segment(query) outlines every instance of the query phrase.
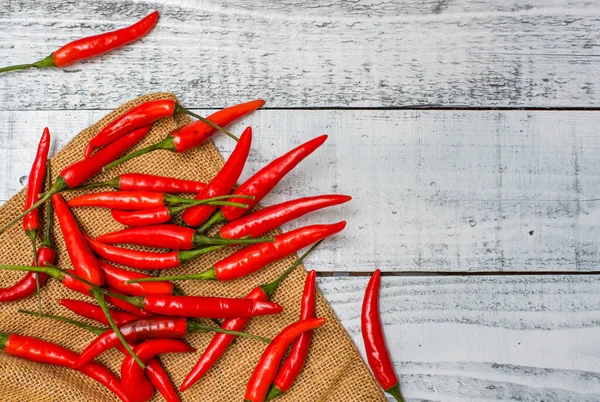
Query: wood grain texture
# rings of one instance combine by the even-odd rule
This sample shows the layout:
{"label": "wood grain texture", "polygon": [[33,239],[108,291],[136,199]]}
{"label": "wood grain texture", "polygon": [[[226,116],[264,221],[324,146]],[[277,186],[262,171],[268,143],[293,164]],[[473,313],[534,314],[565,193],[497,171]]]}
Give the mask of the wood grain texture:
{"label": "wood grain texture", "polygon": [[[263,202],[268,205],[303,196],[334,192],[350,194],[355,198],[348,204],[314,213],[284,226],[285,230],[316,222],[333,222],[347,218],[349,225],[343,233],[326,242],[315,253],[316,266],[322,271],[371,271],[376,268],[391,271],[575,271],[597,270],[600,263],[600,199],[599,115],[591,112],[449,111],[288,111],[262,110],[232,127],[236,133],[251,123],[255,130],[253,149],[242,180],[271,160],[304,141],[325,132],[331,136],[324,146],[289,174]],[[46,123],[50,127],[58,148],[78,131],[99,119],[105,113],[98,111],[76,112],[0,112],[0,199],[7,199],[23,186],[19,179],[27,175],[38,137]],[[226,158],[234,145],[230,139],[217,136],[217,145]]]}
{"label": "wood grain texture", "polygon": [[387,2],[363,1],[278,1],[238,0],[230,2],[167,0],[152,3],[109,0],[86,2],[67,0],[44,2],[32,0],[11,0],[0,3],[0,52],[3,64],[21,64],[42,58],[66,42],[80,37],[126,26],[156,8],[162,13],[155,31],[139,42],[101,58],[72,66],[63,71],[54,70],[17,72],[0,76],[0,110],[13,110],[113,108],[136,95],[163,90],[175,91],[185,104],[197,108],[220,107],[248,98],[263,97],[274,107],[369,107],[419,105],[514,106],[541,107],[598,107],[600,85],[591,72],[599,64],[600,6],[594,1],[539,0],[496,2],[489,1],[441,0]]}
{"label": "wood grain texture", "polygon": [[[380,306],[389,349],[407,402],[426,401],[558,401],[591,402],[600,400],[600,344],[597,340],[600,335],[600,276],[528,276],[510,277],[479,276],[475,277],[414,278],[383,277]],[[367,278],[319,278],[319,287],[364,356],[364,349],[360,328],[360,310]],[[315,265],[307,262],[307,269]]]}

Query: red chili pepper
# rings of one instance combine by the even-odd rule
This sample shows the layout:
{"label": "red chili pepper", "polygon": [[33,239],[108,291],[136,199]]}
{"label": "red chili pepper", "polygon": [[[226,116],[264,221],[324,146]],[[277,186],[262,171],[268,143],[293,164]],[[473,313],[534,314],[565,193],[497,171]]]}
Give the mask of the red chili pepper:
{"label": "red chili pepper", "polygon": [[96,57],[110,51],[124,46],[146,35],[153,28],[157,21],[159,16],[157,10],[140,21],[128,27],[113,31],[104,33],[98,35],[87,37],[68,43],[45,58],[35,63],[18,65],[1,68],[0,73],[8,71],[28,68],[33,67],[38,68],[59,67],[61,68],[80,61]]}
{"label": "red chili pepper", "polygon": [[[240,139],[232,153],[223,167],[215,177],[207,185],[203,191],[197,195],[196,199],[200,199],[229,194],[235,185],[240,176],[250,151],[252,140],[252,130],[249,126],[243,133]],[[184,222],[190,226],[196,227],[203,223],[214,211],[217,207],[204,205],[188,209],[182,215]]]}
{"label": "red chili pepper", "polygon": [[131,109],[110,123],[98,133],[95,137],[91,139],[84,153],[85,158],[90,156],[96,149],[107,145],[131,131],[144,125],[151,124],[160,119],[178,114],[187,114],[197,118],[200,121],[216,130],[223,132],[237,141],[238,138],[218,125],[192,112],[173,100],[169,99],[161,99],[155,100],[147,101]]}
{"label": "red chili pepper", "polygon": [[[127,155],[107,166],[106,170],[128,160],[155,150],[163,149],[174,152],[181,153],[199,146],[211,137],[217,130],[213,127],[199,120],[173,131],[162,141]],[[254,111],[266,103],[262,100],[256,100],[223,109],[207,117],[207,119],[219,126],[224,127],[236,120]]]}
{"label": "red chili pepper", "polygon": [[[274,188],[280,180],[304,159],[313,152],[326,141],[328,135],[322,135],[307,142],[297,147],[268,164],[235,189],[233,196],[240,194],[251,195],[255,197],[247,202],[248,206],[245,210],[241,208],[235,211],[227,207],[222,207],[218,213],[212,216],[210,220],[198,230],[202,233],[214,224],[227,221],[232,221],[240,217],[252,208]],[[234,197],[229,200],[237,200]]]}
{"label": "red chili pepper", "polygon": [[281,361],[284,356],[289,345],[302,334],[319,327],[325,323],[326,318],[311,318],[313,319],[302,320],[292,324],[287,327],[278,335],[273,340],[265,350],[254,370],[247,385],[244,402],[264,402],[272,382],[275,377]]}
{"label": "red chili pepper", "polygon": [[[303,369],[308,353],[312,339],[312,331],[308,331],[300,335],[293,345],[287,357],[276,376],[266,399],[269,400],[274,399],[289,391],[294,382]],[[300,320],[314,319],[315,304],[316,272],[312,269],[306,278],[304,290],[302,297],[301,307]]]}
{"label": "red chili pepper", "polygon": [[[46,173],[47,159],[50,146],[50,133],[47,127],[45,128],[39,143],[37,151],[29,176],[24,210],[27,210],[39,200],[39,195],[42,190],[44,184]],[[39,211],[36,208],[23,217],[23,229],[32,242],[34,259],[35,260],[37,255],[36,250],[36,232],[40,227]]]}
{"label": "red chili pepper", "polygon": [[361,326],[367,359],[376,379],[384,390],[391,395],[398,401],[403,401],[400,391],[398,382],[386,345],[380,317],[379,306],[380,270],[376,270],[372,276],[367,286],[363,302],[361,318]]}
{"label": "red chili pepper", "polygon": [[172,283],[166,281],[147,283],[137,283],[127,284],[126,282],[131,279],[146,278],[150,277],[150,276],[137,272],[115,267],[100,260],[100,266],[104,272],[106,284],[111,287],[127,295],[142,296],[150,294],[161,295],[173,295],[174,287]]}
{"label": "red chili pepper", "polygon": [[89,248],[74,218],[61,195],[57,194],[52,197],[52,201],[61,229],[64,238],[68,253],[76,274],[96,285],[101,286],[104,282],[104,276],[98,261]]}
{"label": "red chili pepper", "polygon": [[[0,333],[0,348],[6,354],[34,362],[43,363],[71,368],[78,358],[78,354],[68,349],[50,342],[27,336],[23,336],[12,334]],[[120,381],[107,368],[100,364],[91,361],[90,363],[80,366],[77,370],[102,384],[123,401],[129,401],[128,397],[121,386]]]}
{"label": "red chili pepper", "polygon": [[123,243],[149,247],[168,248],[178,250],[191,250],[202,246],[213,245],[255,244],[263,242],[273,242],[274,238],[240,239],[225,239],[218,237],[213,238],[197,234],[193,228],[170,224],[128,228],[119,231],[105,234],[98,237],[97,241],[110,244]]}
{"label": "red chili pepper", "polygon": [[[194,321],[179,317],[151,317],[153,318],[143,319],[120,326],[120,331],[128,342],[136,341],[144,339],[163,338],[183,338],[189,333],[197,332],[216,331],[221,331],[264,341],[264,338],[257,337],[249,334],[232,331],[226,331],[222,329],[200,324]],[[113,330],[109,329],[99,336],[83,350],[73,367],[79,367],[94,359],[102,353],[118,345],[120,341]]]}
{"label": "red chili pepper", "polygon": [[[77,314],[83,317],[91,319],[106,325],[110,325],[101,308],[96,305],[82,301],[67,299],[61,299],[60,304]],[[135,321],[139,320],[139,317],[130,313],[112,309],[111,308],[110,313],[117,326],[120,326]]]}
{"label": "red chili pepper", "polygon": [[237,239],[247,237],[256,237],[280,226],[292,220],[319,209],[344,203],[351,200],[351,196],[341,195],[320,195],[322,196],[307,197],[285,202],[264,208],[235,220],[223,226],[219,231],[220,237],[228,239]]}
{"label": "red chili pepper", "polygon": [[152,126],[146,126],[131,132],[98,152],[88,159],[83,160],[70,165],[62,170],[49,191],[37,202],[28,210],[14,219],[0,230],[0,235],[7,229],[29,212],[34,209],[47,202],[53,195],[78,186],[101,171],[103,166],[113,161],[119,156],[142,139],[149,131]]}
{"label": "red chili pepper", "polygon": [[[341,231],[347,223],[343,221],[333,224],[308,226],[275,236],[273,243],[262,243],[250,246],[235,253],[219,261],[212,267],[202,273],[177,276],[161,276],[159,280],[218,280],[223,281],[236,279],[250,274],[273,262],[277,261],[307,246]],[[151,282],[159,279],[157,277],[131,280],[130,283],[137,282]]]}
{"label": "red chili pepper", "polygon": [[126,173],[103,182],[91,183],[77,189],[86,189],[105,186],[108,186],[116,190],[129,191],[141,191],[162,192],[171,194],[180,193],[192,193],[196,194],[203,190],[207,183],[189,180],[184,180],[170,177],[136,173]]}
{"label": "red chili pepper", "polygon": [[[151,382],[144,376],[144,371],[135,361],[131,356],[126,356],[121,367],[121,380],[123,388],[132,400],[136,402],[142,402],[149,401],[155,392]],[[143,362],[147,363],[154,357],[164,353],[182,353],[195,352],[195,349],[179,340],[173,339],[155,339],[146,341],[135,347],[134,351]]]}
{"label": "red chili pepper", "polygon": [[[212,340],[196,364],[184,380],[180,388],[181,393],[193,385],[203,376],[205,375],[216,362],[225,352],[236,336],[220,333],[216,333]],[[251,291],[245,298],[262,301],[268,301],[281,282],[322,242],[320,240],[298,259],[276,279],[269,283],[258,286]],[[240,331],[245,327],[250,318],[233,318],[222,322],[221,329]]]}

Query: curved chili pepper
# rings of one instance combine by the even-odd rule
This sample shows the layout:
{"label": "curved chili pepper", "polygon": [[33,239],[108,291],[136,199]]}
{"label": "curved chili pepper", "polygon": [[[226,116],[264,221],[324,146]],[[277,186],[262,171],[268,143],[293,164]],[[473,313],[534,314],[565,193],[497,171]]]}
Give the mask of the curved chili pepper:
{"label": "curved chili pepper", "polygon": [[[217,175],[207,185],[203,191],[196,196],[196,199],[200,199],[228,194],[232,190],[240,176],[250,151],[252,140],[252,130],[249,126],[243,133],[239,141],[227,161]],[[188,209],[183,213],[182,217],[185,223],[192,227],[196,227],[203,223],[216,209],[214,206],[208,206],[204,205]]]}
{"label": "curved chili pepper", "polygon": [[[185,378],[180,388],[181,393],[193,385],[205,375],[216,362],[225,352],[236,336],[220,333],[216,333],[208,346],[196,364]],[[251,292],[246,295],[246,298],[261,301],[268,301],[281,282],[316,248],[323,241],[319,241],[306,252],[298,259],[276,279],[272,282],[257,286]],[[249,320],[249,318],[233,318],[223,322],[221,328],[229,330],[240,331],[243,329]]]}
{"label": "curved chili pepper", "polygon": [[[108,169],[138,156],[160,149],[181,153],[193,148],[197,147],[210,138],[217,130],[202,121],[198,120],[188,124],[181,128],[174,130],[162,141],[127,155],[112,163],[105,168]],[[254,111],[266,103],[262,100],[256,100],[223,109],[207,117],[207,119],[213,122],[220,127],[224,127],[236,120]]]}
{"label": "curved chili pepper", "polygon": [[[0,333],[0,348],[4,353],[30,361],[72,368],[78,357],[78,354],[68,349],[50,342],[45,341],[32,337],[13,334]],[[123,401],[127,402],[129,399],[122,387],[118,378],[102,365],[94,362],[90,362],[78,368],[77,370],[102,384]]]}
{"label": "curved chili pepper", "polygon": [[[144,376],[144,371],[135,361],[131,356],[126,356],[121,367],[121,380],[123,388],[132,400],[136,402],[142,402],[149,401],[155,392],[151,382]],[[148,363],[154,357],[164,353],[182,353],[195,352],[195,349],[179,340],[173,339],[155,339],[146,341],[135,347],[134,351],[144,363]]]}
{"label": "curved chili pepper", "polygon": [[[105,325],[109,325],[109,323],[101,308],[96,305],[82,301],[67,299],[61,299],[59,303],[76,314],[83,317],[94,320]],[[138,320],[140,318],[133,314],[127,312],[111,309],[110,313],[117,326],[120,326]]]}
{"label": "curved chili pepper", "polygon": [[77,62],[95,57],[126,45],[146,35],[154,26],[158,19],[158,12],[155,11],[143,19],[128,27],[117,30],[79,39],[65,45],[40,61],[30,64],[24,64],[0,68],[0,73],[3,72],[33,67],[38,68],[58,67],[61,68]]}
{"label": "curved chili pepper", "polygon": [[201,246],[218,245],[253,244],[264,242],[273,242],[274,238],[240,239],[225,239],[217,237],[213,238],[197,234],[193,228],[170,224],[152,226],[127,228],[116,232],[109,233],[99,236],[96,240],[107,244],[124,243],[149,247],[168,248],[178,250],[189,250],[197,248]]}
{"label": "curved chili pepper", "polygon": [[365,350],[368,362],[375,377],[383,389],[398,401],[403,401],[400,391],[398,382],[386,345],[380,317],[379,306],[380,270],[378,269],[373,274],[367,286],[362,306],[361,323],[362,334],[365,346]]}
{"label": "curved chili pepper", "polygon": [[[216,280],[223,281],[236,279],[250,274],[273,262],[277,261],[311,244],[341,231],[347,223],[343,221],[334,224],[324,225],[313,225],[304,227],[275,236],[273,243],[261,243],[247,247],[219,261],[206,271],[196,274],[173,276],[161,276],[160,280]],[[150,282],[158,280],[158,278],[144,278],[132,280],[128,282]]]}
{"label": "curved chili pepper", "polygon": [[141,191],[162,192],[171,194],[180,193],[192,193],[196,194],[203,190],[207,183],[190,180],[186,180],[169,177],[138,173],[126,173],[103,182],[91,183],[77,188],[80,189],[86,189],[105,186],[111,187],[116,190],[129,191]]}
{"label": "curved chili pepper", "polygon": [[[136,341],[144,339],[163,338],[184,338],[188,333],[214,331],[227,333],[264,341],[266,339],[249,334],[233,331],[229,331],[218,328],[200,324],[194,321],[179,317],[151,317],[126,324],[119,327],[120,331],[128,342]],[[102,353],[118,345],[120,341],[112,329],[108,329],[85,348],[75,363],[73,367],[79,367],[94,359]]]}
{"label": "curved chili pepper", "polygon": [[313,319],[302,320],[292,324],[285,328],[280,334],[276,336],[263,353],[252,374],[247,385],[244,402],[264,402],[272,382],[275,377],[281,361],[284,356],[289,345],[302,334],[319,327],[325,323],[326,318],[311,318]]}
{"label": "curved chili pepper", "polygon": [[52,201],[60,226],[68,253],[76,274],[96,285],[101,286],[104,282],[104,276],[98,261],[89,248],[75,220],[63,198],[59,193],[52,197]]}
{"label": "curved chili pepper", "polygon": [[264,208],[235,220],[223,226],[219,231],[220,237],[228,239],[237,239],[247,237],[256,237],[276,228],[294,219],[296,219],[306,214],[323,208],[340,204],[350,201],[352,197],[344,195],[320,195],[322,196],[307,197],[285,202]]}
{"label": "curved chili pepper", "polygon": [[193,205],[187,205],[179,207],[161,207],[149,210],[131,211],[111,210],[112,217],[118,222],[124,225],[134,227],[154,225],[169,222],[176,213],[191,207]]}
{"label": "curved chili pepper", "polygon": [[143,296],[148,294],[165,295],[172,295],[174,291],[174,287],[172,283],[166,281],[147,283],[132,283],[130,284],[126,283],[128,280],[142,278],[148,278],[149,276],[141,273],[116,267],[102,261],[100,261],[100,266],[104,272],[106,284],[111,287],[119,291],[128,295],[139,296]]}
{"label": "curved chili pepper", "polygon": [[[276,376],[266,399],[269,400],[279,397],[289,390],[302,370],[306,360],[312,339],[312,331],[308,331],[300,335],[293,345],[287,357]],[[311,270],[306,279],[301,304],[300,320],[304,320],[314,318],[315,312],[315,299],[316,277],[316,272]]]}
{"label": "curved chili pepper", "polygon": [[37,202],[22,214],[15,218],[0,230],[0,235],[7,229],[29,212],[34,209],[47,202],[53,195],[78,186],[101,171],[102,167],[113,161],[123,153],[142,139],[149,131],[152,126],[148,125],[139,129],[135,130],[116,141],[110,145],[97,152],[89,158],[72,164],[63,169],[48,192]]}
{"label": "curved chili pepper", "polygon": [[[242,194],[255,196],[252,200],[247,202],[248,208],[244,210],[240,208],[236,211],[224,206],[204,224],[199,230],[201,234],[207,229],[217,223],[228,221],[232,221],[240,217],[253,207],[276,186],[281,179],[303,160],[326,141],[328,135],[322,135],[311,140],[293,149],[287,153],[274,160],[264,167],[235,189],[232,195]],[[230,200],[237,200],[233,196]]]}

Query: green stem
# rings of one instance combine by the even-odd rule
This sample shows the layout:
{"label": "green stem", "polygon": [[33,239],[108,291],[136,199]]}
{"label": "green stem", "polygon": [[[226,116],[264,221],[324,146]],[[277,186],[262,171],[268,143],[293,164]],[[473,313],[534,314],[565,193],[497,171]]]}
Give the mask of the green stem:
{"label": "green stem", "polygon": [[[232,198],[232,195],[224,195],[203,199],[192,199],[180,197],[174,195],[168,194],[164,194],[164,201],[165,205],[170,206],[188,205],[192,206],[196,205],[200,205],[215,201],[224,200]],[[231,202],[227,205],[237,204],[233,206],[238,206],[244,208],[248,206],[244,204]],[[254,199],[254,196],[243,195],[235,198],[243,198]]]}
{"label": "green stem", "polygon": [[303,262],[305,258],[313,252],[323,241],[322,239],[316,243],[300,257],[287,269],[276,279],[269,283],[261,285],[260,286],[267,296],[269,298],[270,298],[281,282],[297,267]]}
{"label": "green stem", "polygon": [[396,400],[398,402],[404,402],[404,400],[402,396],[399,388],[399,384],[397,384],[384,392],[386,392],[393,396]]}
{"label": "green stem", "polygon": [[[214,280],[218,279],[213,266],[207,270],[201,273],[185,275],[175,276],[168,276],[154,277],[142,278],[134,279],[126,281],[126,284],[144,282],[168,281],[179,280]],[[222,245],[218,247],[223,247]]]}
{"label": "green stem", "polygon": [[0,333],[0,350],[4,350],[8,341],[10,334],[6,333]]}
{"label": "green stem", "polygon": [[267,396],[265,400],[265,402],[275,399],[283,395],[284,393],[285,392],[281,390],[274,384],[272,384],[272,385]]}
{"label": "green stem", "polygon": [[215,245],[199,249],[189,250],[183,250],[178,252],[178,259],[181,264],[192,260],[204,254],[226,247],[228,245]]}
{"label": "green stem", "polygon": [[245,208],[249,205],[234,202],[224,201],[211,201],[206,203],[196,204],[186,204],[174,207],[168,207],[170,212],[171,216],[192,207],[203,204],[215,206],[229,206],[243,208]]}
{"label": "green stem", "polygon": [[16,70],[24,69],[29,68],[35,67],[33,63],[29,64],[24,64],[9,66],[1,68],[0,69],[0,73]]}
{"label": "green stem", "polygon": [[37,68],[56,67],[56,63],[55,65],[52,54],[47,57],[37,62],[28,64],[23,64],[4,67],[0,69],[0,73],[5,72],[23,69],[30,68],[34,67]]}
{"label": "green stem", "polygon": [[[42,318],[47,318],[71,324],[87,330],[94,333],[94,334],[99,335],[103,334],[109,328],[101,328],[89,325],[76,320],[71,319],[63,316],[47,314],[45,313],[40,316]],[[39,315],[35,312],[21,309],[17,311],[20,313],[32,315]]]}
{"label": "green stem", "polygon": [[259,238],[237,239],[224,239],[220,237],[210,237],[203,235],[194,234],[193,241],[194,247],[209,245],[242,245],[255,244],[267,242],[273,242],[276,240],[272,237],[266,238]]}
{"label": "green stem", "polygon": [[206,124],[219,131],[227,135],[236,141],[239,141],[239,138],[231,133],[227,130],[217,125],[211,121],[185,108],[177,102],[175,110],[175,113],[184,113],[194,117]]}
{"label": "green stem", "polygon": [[209,331],[244,337],[264,342],[268,344],[271,343],[272,339],[259,336],[251,334],[245,332],[233,331],[201,324],[197,323],[198,322],[188,320],[188,332],[205,332]]}
{"label": "green stem", "polygon": [[111,327],[127,351],[129,353],[142,369],[145,369],[145,365],[139,358],[130,346],[126,340],[118,327],[114,321],[111,315],[107,305],[104,299],[104,294],[98,290],[99,288],[95,287],[91,289],[91,293],[98,302],[106,317]]}
{"label": "green stem", "polygon": [[215,213],[215,214],[211,216],[209,220],[202,225],[196,232],[199,234],[203,234],[205,232],[210,228],[215,225],[219,223],[224,222],[227,220],[224,216],[220,210]]}
{"label": "green stem", "polygon": [[111,168],[129,160],[147,153],[157,150],[162,149],[171,151],[176,152],[176,146],[171,136],[167,136],[166,138],[158,143],[151,145],[147,147],[131,153],[124,156],[118,159],[107,165],[103,168],[103,172]]}

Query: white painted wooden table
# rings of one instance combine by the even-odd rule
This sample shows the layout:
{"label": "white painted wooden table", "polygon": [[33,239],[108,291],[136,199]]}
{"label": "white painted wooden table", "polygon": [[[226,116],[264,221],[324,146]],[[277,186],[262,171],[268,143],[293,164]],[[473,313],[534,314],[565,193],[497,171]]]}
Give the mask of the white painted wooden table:
{"label": "white painted wooden table", "polygon": [[[35,146],[43,126],[51,127],[58,147],[112,108],[140,94],[164,90],[177,93],[183,103],[206,114],[212,109],[259,97],[267,100],[267,108],[240,122],[233,130],[252,124],[257,140],[245,176],[296,144],[326,131],[331,137],[324,147],[292,173],[264,203],[269,204],[305,195],[333,192],[352,194],[355,200],[343,207],[320,212],[288,225],[286,229],[317,221],[332,222],[343,217],[350,221],[347,230],[311,257],[308,266],[322,272],[319,286],[362,351],[359,329],[360,304],[368,273],[379,266],[383,270],[382,311],[390,348],[407,401],[600,401],[600,116],[600,5],[597,1],[550,0],[502,1],[437,0],[385,2],[362,1],[221,1],[159,0],[152,3],[106,0],[92,2],[7,0],[0,3],[0,65],[35,61],[69,40],[126,25],[157,8],[162,17],[152,34],[135,45],[66,70],[26,71],[0,76],[0,200],[6,200],[24,186]],[[223,154],[231,152],[232,141],[216,139]]]}

